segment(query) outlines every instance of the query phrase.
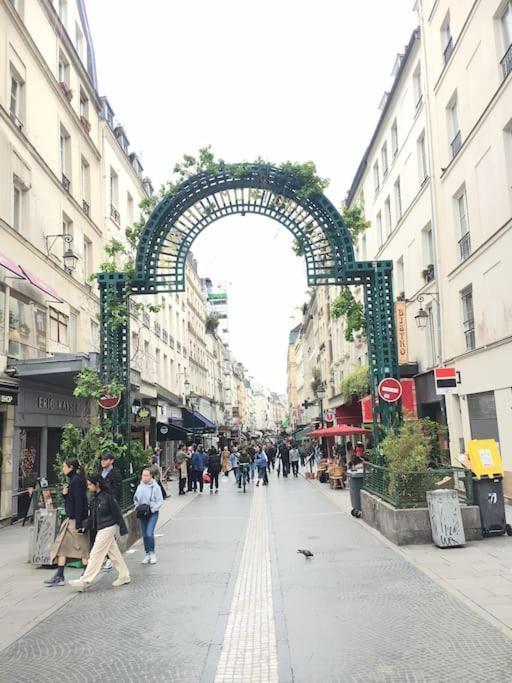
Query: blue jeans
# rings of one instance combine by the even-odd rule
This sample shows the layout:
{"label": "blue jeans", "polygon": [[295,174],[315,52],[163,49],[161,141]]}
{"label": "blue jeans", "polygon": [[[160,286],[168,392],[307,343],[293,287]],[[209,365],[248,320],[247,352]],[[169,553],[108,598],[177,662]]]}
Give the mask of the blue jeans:
{"label": "blue jeans", "polygon": [[158,511],[152,513],[149,518],[140,518],[139,521],[144,544],[144,547],[146,554],[155,553],[155,539],[154,534],[159,515]]}

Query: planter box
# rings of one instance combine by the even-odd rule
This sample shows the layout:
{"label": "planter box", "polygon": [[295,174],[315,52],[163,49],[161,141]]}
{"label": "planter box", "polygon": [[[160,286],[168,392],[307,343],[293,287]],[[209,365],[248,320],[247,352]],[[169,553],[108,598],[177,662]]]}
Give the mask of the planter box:
{"label": "planter box", "polygon": [[[377,530],[396,545],[401,545],[433,543],[428,508],[397,509],[378,497],[363,490],[361,493],[362,517],[365,522]],[[482,540],[479,506],[462,506],[461,509],[466,541],[477,540]]]}

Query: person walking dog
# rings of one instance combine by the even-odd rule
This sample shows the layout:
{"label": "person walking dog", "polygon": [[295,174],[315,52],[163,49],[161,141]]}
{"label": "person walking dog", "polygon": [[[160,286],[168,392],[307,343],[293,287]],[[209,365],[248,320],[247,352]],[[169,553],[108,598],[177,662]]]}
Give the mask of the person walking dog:
{"label": "person walking dog", "polygon": [[69,581],[69,585],[76,590],[83,591],[91,584],[100,572],[104,560],[107,554],[118,574],[117,579],[111,584],[116,588],[131,582],[128,568],[123,558],[115,537],[118,526],[121,535],[126,535],[128,531],[119,503],[109,487],[104,477],[100,474],[92,474],[87,479],[88,490],[95,495],[90,506],[89,528],[95,538],[86,570],[79,579]]}
{"label": "person walking dog", "polygon": [[134,502],[136,514],[140,525],[145,551],[145,556],[141,564],[156,564],[157,561],[155,551],[155,536],[154,536],[159,514],[159,510],[163,503],[163,498],[161,490],[157,483],[153,480],[149,469],[145,468],[142,472],[141,479],[134,496]]}

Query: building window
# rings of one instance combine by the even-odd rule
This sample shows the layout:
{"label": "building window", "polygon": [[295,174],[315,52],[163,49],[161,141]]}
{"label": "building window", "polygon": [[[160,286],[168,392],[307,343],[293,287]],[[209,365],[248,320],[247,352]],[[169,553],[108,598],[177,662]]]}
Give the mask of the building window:
{"label": "building window", "polygon": [[397,261],[396,266],[397,264],[396,273],[396,290],[399,296],[405,296],[405,278],[404,259],[402,255]]}
{"label": "building window", "polygon": [[100,348],[100,334],[99,323],[94,320],[90,320],[90,325],[91,347],[93,351],[98,352]]}
{"label": "building window", "polygon": [[9,300],[9,322],[8,345],[8,356],[19,359],[30,359],[44,356],[46,352],[46,311],[38,306],[18,298],[17,294],[11,289]]}
{"label": "building window", "polygon": [[84,157],[81,157],[81,184],[82,206],[84,212],[88,217],[90,214],[90,165]]}
{"label": "building window", "polygon": [[12,226],[16,231],[20,232],[22,229],[24,217],[24,195],[25,193],[21,185],[14,179],[13,186],[13,197],[12,220]]}
{"label": "building window", "polygon": [[415,107],[418,108],[422,101],[422,95],[421,70],[421,66],[419,62],[413,74],[413,86]]}
{"label": "building window", "polygon": [[68,326],[69,348],[70,352],[76,353],[77,349],[77,324],[78,318],[76,313],[70,313],[69,317]]}
{"label": "building window", "polygon": [[443,56],[444,64],[446,65],[450,58],[453,51],[453,40],[451,32],[450,19],[450,15],[448,13],[441,27],[441,44],[443,52]]}
{"label": "building window", "polygon": [[375,193],[377,193],[379,189],[380,185],[380,181],[379,168],[378,162],[377,160],[374,164],[373,169],[374,183],[374,187]]}
{"label": "building window", "polygon": [[119,200],[119,181],[117,173],[111,168],[110,171],[110,214],[115,223],[119,225],[120,221],[120,218],[118,210]]}
{"label": "building window", "polygon": [[130,193],[128,191],[127,196],[127,213],[128,223],[131,225],[134,221],[134,200]]}
{"label": "building window", "polygon": [[462,307],[462,312],[463,328],[465,339],[466,350],[469,351],[475,349],[475,326],[474,321],[473,300],[472,285],[469,285],[460,292],[461,303]]}
{"label": "building window", "polygon": [[11,118],[18,127],[22,127],[24,118],[23,114],[24,94],[24,83],[20,76],[11,67],[10,113]]}
{"label": "building window", "polygon": [[457,217],[459,226],[459,252],[460,260],[465,260],[471,255],[471,248],[470,231],[467,200],[466,190],[464,189],[455,197]]}
{"label": "building window", "polygon": [[76,50],[79,56],[82,61],[84,60],[84,41],[83,34],[80,27],[77,22],[75,25],[75,44]]}
{"label": "building window", "polygon": [[60,83],[65,85],[69,87],[70,83],[70,67],[68,61],[62,52],[59,52],[58,71],[58,79]]}
{"label": "building window", "polygon": [[390,236],[392,229],[392,219],[391,208],[390,197],[388,196],[385,202],[385,220],[386,236]]}
{"label": "building window", "polygon": [[60,131],[60,159],[62,182],[65,191],[70,192],[71,176],[71,142],[70,137],[65,128],[61,124]]}
{"label": "building window", "polygon": [[450,134],[451,144],[450,142],[452,158],[456,156],[462,146],[462,142],[459,122],[458,105],[457,95],[455,95],[448,107],[448,123]]}
{"label": "building window", "polygon": [[377,215],[377,234],[378,244],[379,248],[382,245],[383,241],[382,217],[382,215],[380,211]]}
{"label": "building window", "polygon": [[391,139],[392,155],[394,159],[397,156],[398,152],[398,131],[397,120],[395,119],[392,125],[391,130]]}
{"label": "building window", "polygon": [[67,25],[68,13],[68,4],[67,0],[58,0],[58,13],[61,23],[65,26]]}
{"label": "building window", "polygon": [[425,133],[423,132],[420,137],[417,144],[418,150],[418,161],[419,175],[420,185],[422,185],[428,177],[428,168],[426,148]]}
{"label": "building window", "polygon": [[503,72],[503,76],[505,79],[512,70],[512,0],[508,0],[504,11],[501,17],[501,23],[504,48],[504,56],[501,61]]}
{"label": "building window", "polygon": [[89,101],[83,89],[80,87],[80,118],[82,125],[86,131],[86,132],[90,132],[91,125],[89,119]]}
{"label": "building window", "polygon": [[381,158],[382,168],[383,178],[387,175],[388,169],[388,158],[387,143],[384,143],[381,150]]}
{"label": "building window", "polygon": [[398,177],[394,184],[395,207],[396,215],[396,220],[398,224],[402,216],[402,205],[401,188],[400,177]]}
{"label": "building window", "polygon": [[92,274],[93,270],[92,241],[84,235],[83,238],[84,242],[83,247],[83,267],[84,281],[87,285],[89,282],[89,278]]}
{"label": "building window", "polygon": [[425,266],[433,265],[434,263],[433,236],[431,224],[429,224],[422,230],[423,236],[423,258]]}

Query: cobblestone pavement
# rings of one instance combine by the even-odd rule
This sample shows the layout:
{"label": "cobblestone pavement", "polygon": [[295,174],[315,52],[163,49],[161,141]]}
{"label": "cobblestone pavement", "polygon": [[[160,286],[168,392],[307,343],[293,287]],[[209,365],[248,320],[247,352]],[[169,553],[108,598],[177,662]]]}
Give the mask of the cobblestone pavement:
{"label": "cobblestone pavement", "polygon": [[[161,528],[157,541],[158,565],[141,567],[142,552],[127,555],[134,582],[117,590],[109,587],[112,577],[103,577],[98,585],[78,596],[0,653],[0,681],[18,682],[175,681],[210,683],[226,680],[227,674],[238,673],[230,679],[250,683],[272,681],[305,683],[430,681],[499,682],[511,681],[512,651],[510,640],[358,523],[304,479],[277,480],[273,474],[269,488],[244,495],[236,491],[231,480],[223,480],[219,496],[199,495],[173,520]],[[308,561],[295,550],[306,547],[314,552],[314,558]],[[245,663],[263,661],[266,668],[244,670]],[[274,666],[276,649],[278,677]]]}

